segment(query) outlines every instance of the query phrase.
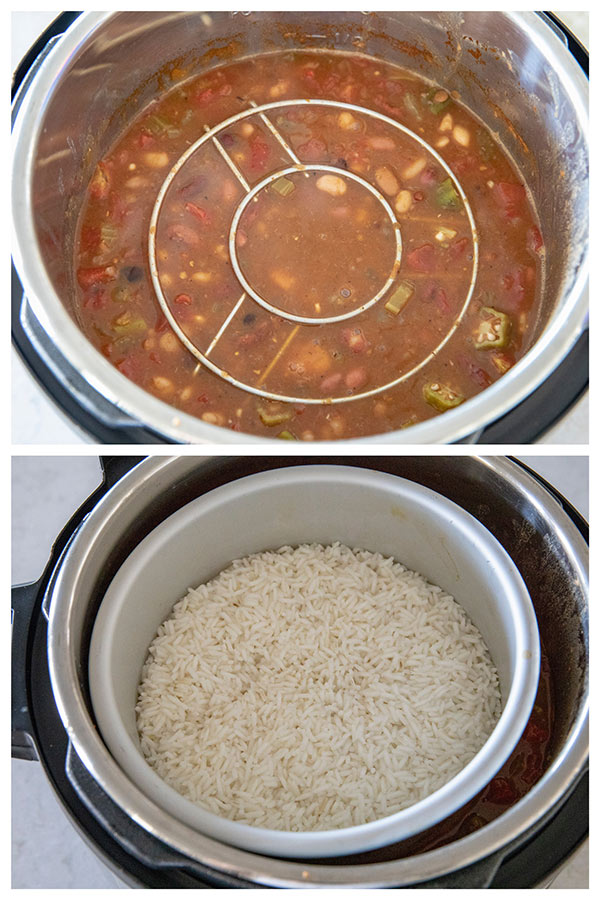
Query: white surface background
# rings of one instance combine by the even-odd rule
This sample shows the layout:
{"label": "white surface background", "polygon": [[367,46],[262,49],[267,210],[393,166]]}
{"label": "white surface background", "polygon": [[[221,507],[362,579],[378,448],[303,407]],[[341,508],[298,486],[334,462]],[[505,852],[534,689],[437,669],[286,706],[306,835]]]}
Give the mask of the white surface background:
{"label": "white surface background", "polygon": [[[84,443],[89,441],[53,404],[34,380],[14,350],[12,354],[12,395],[14,399],[12,414],[12,438],[14,444],[65,444]],[[539,443],[547,444],[587,444],[589,432],[589,399],[586,393],[562,420],[545,434]],[[45,27],[57,16],[59,12],[12,12],[12,47],[11,58],[13,71],[26,52]],[[588,13],[562,13],[558,13],[580,38],[585,45],[589,45]]]}
{"label": "white surface background", "polygon": [[[114,888],[120,886],[113,875],[85,844],[66,817],[56,799],[39,763],[13,759],[12,766],[12,887],[17,888]],[[101,480],[99,463],[96,457],[23,457],[13,458],[12,497],[13,522],[12,579],[15,584],[36,580],[42,572],[54,539],[81,502],[91,493]],[[588,513],[588,457],[542,457],[522,456],[523,461],[541,474],[572,502],[587,519]],[[560,874],[552,887],[588,887],[588,860],[587,847],[580,851]]]}

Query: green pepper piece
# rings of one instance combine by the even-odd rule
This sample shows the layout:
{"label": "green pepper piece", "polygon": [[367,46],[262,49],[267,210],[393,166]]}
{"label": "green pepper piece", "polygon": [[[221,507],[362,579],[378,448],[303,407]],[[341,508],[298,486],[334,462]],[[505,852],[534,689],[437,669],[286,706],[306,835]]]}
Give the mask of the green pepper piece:
{"label": "green pepper piece", "polygon": [[435,101],[434,98],[443,89],[437,88],[432,88],[427,95],[427,101],[429,108],[434,114],[439,115],[448,105],[451,99],[448,93],[446,100],[440,101]]}
{"label": "green pepper piece", "polygon": [[462,204],[460,197],[454,186],[452,179],[449,177],[438,186],[436,190],[436,198],[438,203],[442,208],[449,209],[458,209]]}
{"label": "green pepper piece", "polygon": [[510,316],[491,307],[481,307],[480,313],[482,317],[475,333],[475,348],[479,350],[498,349],[504,348],[508,344],[510,333],[511,323]]}
{"label": "green pepper piece", "polygon": [[117,303],[127,303],[131,301],[133,295],[130,287],[121,285],[116,285],[111,292],[111,301]]}
{"label": "green pepper piece", "polygon": [[409,281],[403,281],[398,286],[386,303],[384,308],[394,315],[398,315],[410,299],[414,293],[414,287]]}
{"label": "green pepper piece", "polygon": [[271,188],[283,197],[287,196],[295,190],[295,186],[294,182],[284,176],[282,176],[272,183]]}
{"label": "green pepper piece", "polygon": [[148,328],[146,321],[141,317],[133,317],[127,312],[113,320],[111,327],[113,331],[120,336],[126,336],[144,333]]}
{"label": "green pepper piece", "polygon": [[270,411],[263,407],[258,407],[258,414],[263,424],[269,427],[274,427],[292,419],[292,413],[288,411]]}
{"label": "green pepper piece", "polygon": [[280,432],[277,436],[278,439],[287,440],[297,440],[297,439],[290,431],[286,430]]}
{"label": "green pepper piece", "polygon": [[465,400],[464,396],[458,393],[447,386],[437,382],[433,382],[425,385],[423,389],[423,397],[428,404],[440,412],[444,412],[461,404]]}

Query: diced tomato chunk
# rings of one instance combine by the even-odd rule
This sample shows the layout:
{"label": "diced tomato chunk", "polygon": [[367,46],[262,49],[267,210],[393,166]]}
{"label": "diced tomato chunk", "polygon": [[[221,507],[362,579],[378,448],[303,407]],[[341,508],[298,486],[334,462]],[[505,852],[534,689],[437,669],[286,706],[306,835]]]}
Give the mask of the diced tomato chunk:
{"label": "diced tomato chunk", "polygon": [[117,369],[128,378],[132,380],[136,380],[139,373],[139,367],[135,359],[131,357],[125,357],[124,359],[116,364]]}
{"label": "diced tomato chunk", "polygon": [[449,255],[452,260],[456,260],[463,256],[467,248],[470,244],[470,241],[467,237],[463,237],[451,243],[449,249]]}
{"label": "diced tomato chunk", "polygon": [[414,249],[407,254],[407,263],[410,268],[420,272],[427,273],[433,271],[435,267],[435,249],[432,244],[426,243]]}
{"label": "diced tomato chunk", "polygon": [[457,361],[464,370],[469,376],[471,380],[481,388],[487,387],[492,383],[493,379],[485,370],[478,366],[466,355],[461,355],[457,357]]}
{"label": "diced tomato chunk", "polygon": [[194,99],[197,105],[204,107],[210,104],[214,98],[214,92],[212,88],[208,88],[196,94]]}
{"label": "diced tomato chunk", "polygon": [[458,177],[474,170],[480,161],[478,157],[472,154],[469,154],[456,160],[453,164],[453,170]]}
{"label": "diced tomato chunk", "polygon": [[87,309],[104,309],[108,307],[110,300],[110,295],[107,289],[100,286],[95,286],[87,294],[83,302],[83,307]]}
{"label": "diced tomato chunk", "polygon": [[527,246],[532,252],[537,254],[544,247],[542,236],[537,226],[534,225],[529,228],[527,235]]}
{"label": "diced tomato chunk", "polygon": [[258,136],[256,134],[250,142],[250,152],[251,150],[250,167],[253,169],[260,169],[264,168],[270,154],[270,150],[268,144]]}
{"label": "diced tomato chunk", "polygon": [[327,153],[327,145],[322,139],[312,138],[310,140],[298,147],[298,154],[302,160],[309,162],[315,162],[323,159]]}
{"label": "diced tomato chunk", "polygon": [[169,323],[165,315],[161,312],[158,316],[155,326],[156,333],[162,333],[166,331],[169,327]]}
{"label": "diced tomato chunk", "polygon": [[198,245],[200,241],[199,237],[195,230],[181,223],[172,223],[167,229],[167,234],[171,240],[193,246]]}
{"label": "diced tomato chunk", "polygon": [[95,250],[100,246],[101,232],[99,226],[84,225],[81,230],[79,246],[83,252],[90,252]]}
{"label": "diced tomato chunk", "polygon": [[514,312],[518,311],[521,307],[525,298],[527,285],[528,281],[526,268],[522,266],[517,266],[509,273],[503,276],[501,281],[503,289],[503,293],[499,296],[499,303],[500,307],[503,311]]}
{"label": "diced tomato chunk", "polygon": [[523,213],[526,197],[525,185],[512,183],[499,182],[495,184],[492,191],[495,199],[507,219],[511,220],[519,217]]}
{"label": "diced tomato chunk", "polygon": [[361,328],[347,328],[342,330],[341,335],[343,341],[350,349],[354,353],[360,353],[367,349],[368,343]]}
{"label": "diced tomato chunk", "polygon": [[191,296],[185,293],[181,293],[174,298],[174,303],[181,305],[191,305],[193,301]]}
{"label": "diced tomato chunk", "polygon": [[195,217],[199,221],[206,225],[209,225],[211,221],[211,218],[208,212],[202,208],[191,202],[185,202],[185,210]]}
{"label": "diced tomato chunk", "polygon": [[85,289],[97,284],[106,283],[116,278],[116,270],[113,265],[88,268],[80,268],[77,272],[77,278],[80,286]]}
{"label": "diced tomato chunk", "polygon": [[491,780],[486,796],[486,799],[493,803],[507,805],[518,799],[518,794],[511,780],[502,776],[498,776]]}
{"label": "diced tomato chunk", "polygon": [[536,749],[526,757],[526,767],[521,776],[522,780],[527,784],[533,784],[541,777],[542,773],[543,757],[541,751]]}
{"label": "diced tomato chunk", "polygon": [[549,734],[547,730],[531,721],[530,721],[525,729],[524,736],[525,740],[531,743],[543,743],[548,740]]}
{"label": "diced tomato chunk", "polygon": [[421,184],[425,186],[431,186],[437,183],[439,179],[438,174],[433,166],[428,166],[422,171],[419,179]]}
{"label": "diced tomato chunk", "polygon": [[151,147],[155,144],[155,137],[151,134],[145,131],[142,131],[139,136],[138,141],[139,146],[143,149],[147,149]]}

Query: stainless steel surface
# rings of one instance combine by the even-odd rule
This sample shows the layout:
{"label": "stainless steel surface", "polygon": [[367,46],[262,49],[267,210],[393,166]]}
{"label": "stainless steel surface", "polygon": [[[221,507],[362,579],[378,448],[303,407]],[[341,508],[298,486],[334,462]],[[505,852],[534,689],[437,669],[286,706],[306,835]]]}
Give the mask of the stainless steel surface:
{"label": "stainless steel surface", "polygon": [[[499,417],[526,396],[550,374],[569,351],[587,324],[587,80],[555,34],[535,13],[340,13],[282,13],[289,34],[312,34],[316,44],[345,49],[357,38],[365,42],[364,52],[381,55],[461,92],[462,100],[495,130],[527,180],[544,226],[548,260],[544,298],[549,319],[532,349],[509,373],[477,397],[433,420],[376,438],[384,442],[438,442],[458,440]],[[157,88],[156,66],[170,57],[187,57],[201,67],[207,61],[197,54],[204,37],[207,54],[235,39],[237,56],[291,44],[270,14],[200,14],[90,13],[80,18],[48,57],[23,105],[15,131],[13,215],[16,235],[15,261],[35,315],[67,361],[116,408],[172,440],[264,443],[264,439],[217,428],[174,410],[128,381],[85,341],[67,309],[72,293],[71,255],[73,228],[84,186],[96,160],[112,141],[127,114],[126,99],[136,92],[135,103],[143,104]]]}
{"label": "stainless steel surface", "polygon": [[[199,832],[242,849],[274,856],[311,859],[361,852],[393,843],[428,829],[463,806],[490,782],[512,752],[527,724],[537,691],[540,667],[540,647],[534,608],[518,570],[500,543],[470,514],[438,493],[406,479],[350,465],[317,465],[281,468],[237,479],[186,504],[154,528],[126,559],[107,589],[94,622],[89,655],[90,694],[99,730],[110,751],[134,784],[160,807]],[[467,765],[439,789],[405,809],[365,824],[317,831],[281,831],[232,821],[202,808],[170,787],[144,760],[135,723],[135,707],[140,674],[158,628],[190,586],[205,583],[236,559],[277,547],[309,543],[330,544],[335,541],[397,558],[409,569],[418,572],[453,596],[482,635],[498,671],[502,697],[502,714],[491,734]]]}
{"label": "stainless steel surface", "polygon": [[[411,476],[450,497],[479,518],[499,538],[517,564],[528,586],[535,584],[537,617],[554,672],[556,695],[556,718],[551,765],[542,778],[518,804],[482,829],[447,846],[418,856],[367,865],[302,865],[240,851],[204,837],[170,817],[135,788],[107,752],[92,721],[84,696],[81,648],[93,620],[100,576],[107,576],[107,561],[118,546],[122,551],[151,514],[154,523],[166,498],[172,503],[178,491],[183,503],[197,495],[194,478],[204,481],[231,462],[225,459],[202,463],[190,457],[145,460],[111,490],[85,521],[60,570],[50,601],[49,664],[56,701],[65,727],[83,764],[109,795],[141,825],[176,850],[215,869],[262,885],[295,887],[356,885],[371,887],[416,883],[452,871],[488,856],[518,838],[557,803],[582,772],[587,760],[588,673],[587,650],[587,544],[556,501],[535,480],[510,461],[489,458],[449,457],[400,458],[397,465]],[[247,467],[252,461],[239,460],[236,464]]]}

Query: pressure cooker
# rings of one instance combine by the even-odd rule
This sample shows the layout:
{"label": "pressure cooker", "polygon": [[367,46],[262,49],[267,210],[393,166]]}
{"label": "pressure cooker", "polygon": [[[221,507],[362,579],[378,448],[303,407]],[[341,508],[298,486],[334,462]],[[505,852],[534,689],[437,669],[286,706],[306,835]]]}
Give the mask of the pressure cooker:
{"label": "pressure cooker", "polygon": [[427,852],[407,854],[401,842],[354,856],[301,861],[237,849],[169,817],[121,769],[100,737],[90,697],[89,666],[90,641],[100,603],[116,573],[143,539],[174,513],[197,498],[252,474],[295,466],[310,468],[332,462],[323,457],[221,457],[208,459],[188,456],[176,458],[105,457],[103,482],[82,505],[56,539],[45,571],[38,582],[13,589],[13,755],[40,761],[63,808],[94,851],[128,884],[141,887],[516,887],[543,885],[586,837],[588,827],[588,529],[580,514],[544,480],[517,461],[497,457],[419,456],[342,457],[335,464],[370,469],[408,479],[456,503],[492,533],[518,568],[534,605],[541,642],[548,659],[554,696],[554,724],[544,773],[523,797],[480,829]]}
{"label": "pressure cooker", "polygon": [[[120,115],[113,115],[135,91],[139,102],[150,100],[157,88],[159,67],[178,54],[208,55],[215,65],[220,51],[234,36],[241,56],[279,47],[322,45],[343,50],[351,36],[361,38],[365,52],[411,68],[418,62],[419,74],[437,81],[459,78],[464,102],[495,130],[527,180],[543,222],[549,261],[544,289],[545,326],[527,355],[496,383],[456,409],[407,429],[360,439],[356,443],[531,442],[557,421],[585,391],[588,379],[587,282],[588,234],[587,53],[553,16],[535,13],[474,12],[456,13],[387,12],[368,14],[356,12],[170,13],[128,12],[64,14],[40,40],[16,72],[13,112],[13,216],[15,237],[12,293],[14,345],[31,372],[57,405],[87,434],[106,443],[207,442],[264,444],[267,439],[236,433],[180,412],[129,381],[92,347],[74,321],[71,294],[74,227],[85,181],[115,136]],[[102,88],[98,91],[98,71],[102,73]]]}

